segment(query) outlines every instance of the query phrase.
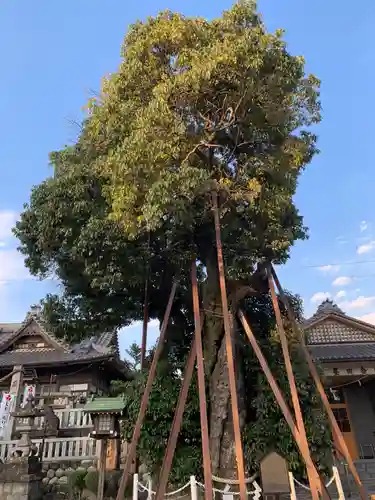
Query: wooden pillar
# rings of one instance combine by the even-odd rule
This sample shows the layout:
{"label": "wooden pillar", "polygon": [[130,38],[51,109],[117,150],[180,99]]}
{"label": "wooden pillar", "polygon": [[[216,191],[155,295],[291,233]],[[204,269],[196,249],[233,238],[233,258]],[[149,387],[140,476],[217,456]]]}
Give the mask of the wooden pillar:
{"label": "wooden pillar", "polygon": [[107,444],[106,459],[106,470],[114,470],[119,468],[120,449],[121,441],[120,439],[110,439]]}
{"label": "wooden pillar", "polygon": [[105,471],[106,467],[107,440],[103,439],[100,443],[100,452],[98,468],[98,481],[97,500],[103,500],[104,496]]}
{"label": "wooden pillar", "polygon": [[157,364],[163,349],[164,341],[167,328],[173,303],[177,288],[177,282],[175,281],[172,286],[162,325],[161,324],[160,334],[149,372],[146,384],[142,397],[141,404],[135,427],[134,428],[133,435],[126,460],[122,477],[120,482],[116,500],[123,500],[126,487],[131,468],[132,465],[136,456],[136,449],[141,432],[143,421],[145,416],[152,387],[156,374]]}

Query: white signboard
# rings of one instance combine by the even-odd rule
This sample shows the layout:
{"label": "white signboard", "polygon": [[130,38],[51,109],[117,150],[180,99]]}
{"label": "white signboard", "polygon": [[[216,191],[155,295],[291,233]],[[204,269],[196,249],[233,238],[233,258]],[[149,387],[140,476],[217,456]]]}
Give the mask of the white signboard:
{"label": "white signboard", "polygon": [[1,401],[0,406],[0,437],[3,437],[4,433],[5,430],[9,422],[11,406],[13,397],[9,392],[3,392]]}

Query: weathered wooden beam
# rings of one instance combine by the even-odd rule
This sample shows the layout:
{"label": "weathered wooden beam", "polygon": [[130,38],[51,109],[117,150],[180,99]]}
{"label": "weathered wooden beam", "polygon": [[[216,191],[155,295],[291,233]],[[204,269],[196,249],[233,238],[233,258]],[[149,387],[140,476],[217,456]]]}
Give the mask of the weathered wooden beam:
{"label": "weathered wooden beam", "polygon": [[[310,454],[306,451],[306,447],[303,446],[300,432],[292,415],[291,411],[286,402],[283,394],[269,367],[268,363],[260,347],[244,314],[240,309],[238,314],[247,336],[258,359],[262,369],[273,392],[276,400],[281,410],[293,436],[302,456],[306,464],[306,468],[310,468],[318,477],[318,473],[312,460]],[[325,496],[327,496],[325,485],[323,489]]]}
{"label": "weathered wooden beam", "polygon": [[293,328],[296,338],[300,338],[303,351],[311,374],[321,398],[329,419],[333,436],[337,441],[341,451],[348,464],[349,469],[356,483],[362,500],[366,500],[367,498],[366,492],[356,469],[355,465],[338,424],[334,415],[324,388],[313,360],[307,348],[304,337],[300,331],[294,314],[287,297],[281,285],[273,266],[271,269],[273,279],[279,292],[279,295],[287,311],[288,316]]}
{"label": "weathered wooden beam", "polygon": [[136,448],[139,440],[141,429],[144,419],[153,383],[155,378],[157,366],[163,347],[167,328],[172,307],[177,287],[177,282],[174,282],[170,294],[162,325],[161,326],[159,338],[150,369],[146,385],[142,398],[140,408],[128,453],[117,495],[116,500],[123,500],[125,490],[129,476],[131,466],[136,454]]}
{"label": "weathered wooden beam", "polygon": [[191,268],[191,275],[192,291],[194,315],[195,329],[195,338],[197,361],[198,384],[200,411],[200,416],[202,443],[205,495],[205,500],[212,500],[213,498],[212,473],[209,440],[206,393],[203,356],[202,333],[202,321],[200,315],[200,309],[198,288],[196,262],[194,261]]}
{"label": "weathered wooden beam", "polygon": [[270,268],[267,269],[269,285],[273,307],[275,313],[277,328],[281,344],[291,395],[297,426],[300,433],[301,444],[305,451],[306,456],[310,457],[306,464],[307,468],[307,473],[313,499],[319,499],[319,493],[322,494],[321,482],[318,476],[314,472],[310,465],[312,463],[301,408],[290,357],[288,342],[284,328],[278,301],[272,276],[272,272]]}
{"label": "weathered wooden beam", "polygon": [[164,499],[167,487],[168,480],[177,443],[178,437],[181,427],[183,415],[195,365],[196,355],[196,340],[194,336],[193,344],[190,351],[186,365],[179,397],[175,413],[163,462],[159,477],[158,486],[155,498],[155,500],[160,500]]}
{"label": "weathered wooden beam", "polygon": [[222,308],[224,324],[226,349],[229,380],[229,384],[231,400],[232,416],[234,431],[236,460],[237,464],[238,477],[240,489],[240,500],[247,500],[247,493],[245,479],[245,473],[239,414],[238,399],[236,383],[234,360],[232,340],[232,328],[230,315],[228,306],[223,256],[221,236],[219,211],[218,204],[218,196],[216,190],[212,194],[213,208],[215,227],[218,266],[221,295]]}

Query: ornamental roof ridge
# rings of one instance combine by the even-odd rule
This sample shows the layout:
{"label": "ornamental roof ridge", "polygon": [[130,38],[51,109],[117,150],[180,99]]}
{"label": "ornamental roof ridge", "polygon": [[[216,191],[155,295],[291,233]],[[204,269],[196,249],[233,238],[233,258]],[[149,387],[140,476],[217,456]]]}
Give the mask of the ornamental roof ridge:
{"label": "ornamental roof ridge", "polygon": [[346,316],[345,312],[332,300],[330,299],[326,299],[319,305],[316,312],[313,316],[314,317],[325,315],[331,313],[333,313],[341,315]]}
{"label": "ornamental roof ridge", "polygon": [[19,331],[23,329],[30,321],[34,320],[39,327],[42,333],[51,339],[55,343],[59,346],[66,351],[70,351],[71,347],[66,341],[54,335],[54,333],[49,330],[45,321],[43,317],[42,318],[42,313],[41,306],[37,305],[32,305],[30,310],[27,314],[25,319],[22,323],[22,325]]}

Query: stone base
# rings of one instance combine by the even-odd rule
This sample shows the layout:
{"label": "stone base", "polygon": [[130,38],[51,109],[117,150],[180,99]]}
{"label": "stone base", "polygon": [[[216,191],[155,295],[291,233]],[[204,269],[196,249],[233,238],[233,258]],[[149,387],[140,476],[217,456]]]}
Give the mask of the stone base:
{"label": "stone base", "polygon": [[34,482],[28,483],[24,482],[22,483],[0,483],[0,496],[1,500],[43,500],[43,492],[41,491],[40,482]]}
{"label": "stone base", "polygon": [[29,457],[27,458],[20,458],[8,463],[0,464],[0,500],[43,500],[42,481],[43,476],[40,461],[35,457]]}

